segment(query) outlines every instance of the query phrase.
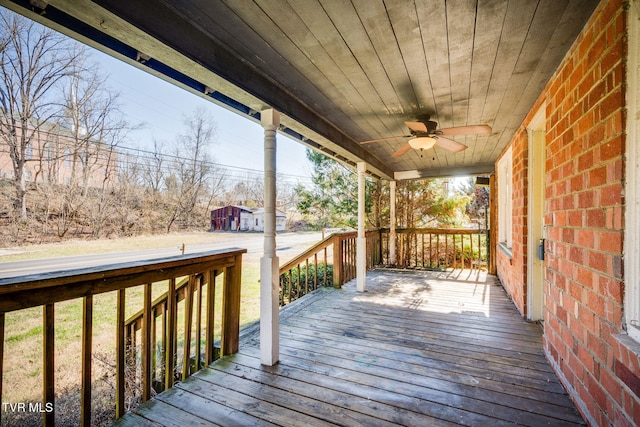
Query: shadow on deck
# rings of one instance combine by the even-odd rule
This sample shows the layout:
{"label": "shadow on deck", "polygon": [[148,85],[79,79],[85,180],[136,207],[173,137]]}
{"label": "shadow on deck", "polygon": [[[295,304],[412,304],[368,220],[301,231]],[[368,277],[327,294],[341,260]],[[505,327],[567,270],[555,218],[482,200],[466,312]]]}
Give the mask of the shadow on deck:
{"label": "shadow on deck", "polygon": [[425,426],[454,425],[580,425],[584,423],[543,356],[540,325],[524,322],[495,278],[479,271],[457,270],[446,272],[410,272],[378,270],[368,272],[366,293],[357,293],[353,280],[340,289],[321,289],[286,307],[281,314],[280,363],[273,367],[260,366],[257,330],[248,328],[243,335],[239,353],[222,359],[123,417],[117,425],[157,425],[172,426],[195,425],[348,425],[402,425]]}

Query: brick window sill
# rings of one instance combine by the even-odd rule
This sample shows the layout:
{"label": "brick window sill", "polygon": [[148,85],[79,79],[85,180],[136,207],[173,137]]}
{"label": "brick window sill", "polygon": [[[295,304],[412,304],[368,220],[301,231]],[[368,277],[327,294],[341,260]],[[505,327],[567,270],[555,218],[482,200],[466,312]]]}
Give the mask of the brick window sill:
{"label": "brick window sill", "polygon": [[513,259],[512,248],[505,245],[507,244],[504,242],[500,242],[498,245],[498,249],[503,253],[510,259]]}

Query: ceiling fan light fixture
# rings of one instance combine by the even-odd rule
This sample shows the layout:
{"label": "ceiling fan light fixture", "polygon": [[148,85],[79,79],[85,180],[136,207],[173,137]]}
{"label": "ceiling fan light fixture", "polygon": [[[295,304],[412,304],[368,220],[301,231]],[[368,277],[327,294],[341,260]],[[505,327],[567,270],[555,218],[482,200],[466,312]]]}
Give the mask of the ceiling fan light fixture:
{"label": "ceiling fan light fixture", "polygon": [[436,138],[431,137],[427,136],[423,136],[419,137],[416,137],[409,140],[408,143],[413,149],[421,150],[425,150],[430,149],[436,144]]}

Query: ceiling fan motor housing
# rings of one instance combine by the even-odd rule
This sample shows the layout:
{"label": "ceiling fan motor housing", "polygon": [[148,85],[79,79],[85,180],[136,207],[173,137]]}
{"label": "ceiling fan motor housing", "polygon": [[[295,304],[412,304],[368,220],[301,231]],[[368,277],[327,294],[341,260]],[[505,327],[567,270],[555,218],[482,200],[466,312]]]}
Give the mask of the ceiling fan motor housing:
{"label": "ceiling fan motor housing", "polygon": [[425,125],[427,132],[428,135],[432,135],[436,133],[436,129],[438,128],[438,123],[434,121],[430,120],[430,115],[428,114],[424,114],[417,117],[417,120]]}

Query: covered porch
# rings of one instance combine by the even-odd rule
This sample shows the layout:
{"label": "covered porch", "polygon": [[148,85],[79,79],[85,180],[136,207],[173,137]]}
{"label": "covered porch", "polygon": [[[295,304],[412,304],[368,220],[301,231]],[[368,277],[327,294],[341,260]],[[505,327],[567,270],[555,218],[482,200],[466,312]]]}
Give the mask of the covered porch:
{"label": "covered porch", "polygon": [[[626,124],[626,84],[638,81],[626,73],[627,49],[637,61],[637,2],[601,1],[396,2],[335,2],[330,7],[322,2],[182,2],[52,1],[0,0],[3,4],[264,125],[265,211],[268,215],[262,269],[262,336],[247,334],[237,354],[187,380],[122,419],[122,423],[201,424],[382,424],[386,422],[423,425],[449,422],[470,425],[494,423],[549,424],[582,423],[552,371],[558,375],[590,425],[640,425],[640,365],[638,341],[638,257],[636,207],[628,211],[624,197],[639,191],[624,184],[638,182],[624,151],[637,161],[637,114]],[[387,182],[391,193],[397,181],[460,175],[491,175],[499,201],[492,213],[491,259],[497,262],[496,271],[520,311],[491,279],[463,278],[446,273],[451,283],[441,297],[439,273],[365,273],[367,244],[363,212],[365,175]],[[360,185],[358,237],[350,245],[343,272],[350,276],[343,290],[324,290],[300,299],[279,314],[279,260],[275,251],[276,134],[285,134],[357,170]],[[434,149],[410,145],[414,136],[432,140]],[[544,320],[544,333],[522,319]],[[625,130],[636,132],[627,140]]]}
{"label": "covered porch", "polygon": [[453,269],[446,271],[407,271],[376,269],[367,274],[367,293],[357,292],[354,279],[340,288],[321,288],[289,304],[281,311],[279,364],[272,366],[261,365],[257,324],[241,331],[239,352],[221,359],[122,417],[117,425],[351,425],[553,425],[580,425],[583,421],[545,359],[540,326],[523,320],[495,277],[479,270]]}

